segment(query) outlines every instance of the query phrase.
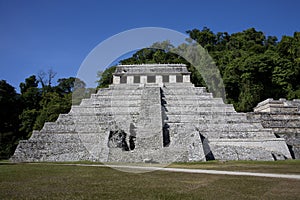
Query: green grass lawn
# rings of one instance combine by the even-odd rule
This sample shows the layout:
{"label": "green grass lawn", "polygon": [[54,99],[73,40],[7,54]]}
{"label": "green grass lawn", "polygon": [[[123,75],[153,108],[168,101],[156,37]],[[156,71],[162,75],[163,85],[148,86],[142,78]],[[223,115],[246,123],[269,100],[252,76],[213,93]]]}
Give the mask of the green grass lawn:
{"label": "green grass lawn", "polygon": [[269,173],[292,174],[300,174],[300,160],[285,160],[281,161],[228,161],[224,162],[216,161],[203,162],[185,163],[174,163],[168,166],[171,167],[179,168],[202,169],[224,170],[226,171],[237,171],[254,172]]}
{"label": "green grass lawn", "polygon": [[[105,200],[110,199],[127,199],[132,200],[139,199],[286,199],[300,199],[300,180],[255,177],[215,175],[166,172],[158,171],[138,174],[132,173],[128,173],[105,167],[68,166],[53,164],[42,163],[38,164],[13,164],[2,162],[0,165],[0,199],[101,199]],[[198,166],[222,166],[226,165],[228,168],[235,163],[233,162],[222,163],[216,162],[202,164],[196,163],[188,164],[178,163],[174,164],[182,167],[201,168]],[[285,168],[290,168],[290,165],[300,165],[288,162],[285,164],[279,163],[281,169]],[[263,163],[259,163],[265,166],[272,166],[275,164]],[[238,165],[243,165],[242,162],[234,162]],[[252,165],[246,162],[245,165]]]}

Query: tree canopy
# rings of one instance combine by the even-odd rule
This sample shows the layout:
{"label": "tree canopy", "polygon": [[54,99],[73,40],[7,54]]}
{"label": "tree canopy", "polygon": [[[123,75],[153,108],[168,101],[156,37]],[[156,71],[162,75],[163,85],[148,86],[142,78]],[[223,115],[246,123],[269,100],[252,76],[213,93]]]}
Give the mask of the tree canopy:
{"label": "tree canopy", "polygon": [[[8,158],[12,155],[17,144],[20,139],[28,139],[34,129],[39,130],[41,129],[46,121],[55,121],[60,113],[66,113],[70,110],[72,97],[72,93],[74,89],[74,83],[77,79],[73,77],[58,79],[58,83],[56,86],[52,86],[49,81],[40,88],[39,85],[40,81],[33,75],[27,78],[26,78],[24,82],[20,83],[20,88],[21,94],[17,94],[14,88],[5,81],[3,80],[0,81],[0,159],[4,158]],[[54,78],[53,74],[55,74],[52,70],[50,75],[48,77]]]}
{"label": "tree canopy", "polygon": [[[194,40],[207,50],[218,68],[221,74],[225,86],[227,103],[232,103],[237,111],[247,112],[252,110],[257,103],[268,98],[288,98],[286,99],[300,98],[300,32],[295,32],[293,36],[283,36],[279,42],[276,36],[266,36],[262,31],[258,31],[254,28],[250,28],[244,31],[230,34],[226,32],[213,33],[209,28],[205,27],[201,30],[198,29],[188,30],[189,37]],[[200,72],[183,58],[172,52],[180,51],[184,44],[174,47],[167,41],[153,44],[152,47],[139,50],[131,57],[120,61],[120,64],[162,63],[186,63],[191,74],[191,81],[197,86],[206,86]],[[98,81],[100,87],[105,87],[112,82],[111,73],[115,67],[114,65],[103,72],[104,76]]]}

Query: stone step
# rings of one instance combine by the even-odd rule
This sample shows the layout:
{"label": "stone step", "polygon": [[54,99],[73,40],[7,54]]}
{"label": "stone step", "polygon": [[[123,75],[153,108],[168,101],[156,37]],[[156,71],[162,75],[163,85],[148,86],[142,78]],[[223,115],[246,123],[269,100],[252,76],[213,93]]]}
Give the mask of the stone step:
{"label": "stone step", "polygon": [[271,120],[267,121],[265,120],[262,122],[263,126],[271,128],[299,128],[300,130],[300,121],[299,121],[295,119],[293,121],[293,119],[291,120]]}
{"label": "stone step", "polygon": [[144,88],[144,84],[111,84],[113,85],[109,85],[109,89],[112,90],[116,89],[116,90],[120,89],[118,90],[122,90],[126,89],[128,90],[132,89],[130,90],[135,89]]}
{"label": "stone step", "polygon": [[76,128],[75,124],[58,124],[54,122],[45,122],[45,123],[41,131],[42,132],[76,132]]}
{"label": "stone step", "polygon": [[142,91],[131,91],[121,90],[119,91],[112,91],[108,93],[93,94],[91,97],[91,99],[94,99],[109,98],[123,96],[128,96],[133,98],[137,98],[141,96]]}
{"label": "stone step", "polygon": [[[182,120],[172,121],[169,120],[165,120],[164,123],[170,125],[175,124],[185,124],[185,126],[189,126],[193,127],[197,126],[198,127],[206,127],[215,126],[217,130],[218,129],[224,129],[228,127],[235,127],[242,129],[261,129],[263,128],[259,122],[255,122],[253,123],[244,121],[238,122],[240,121],[235,121],[234,123],[230,123],[226,120],[222,121],[212,120],[195,120],[191,119],[190,121],[186,120],[187,121]],[[231,128],[234,129],[236,128]]]}
{"label": "stone step", "polygon": [[[135,95],[127,94],[118,95],[116,94],[112,94],[114,95],[109,95],[95,96],[91,98],[87,99],[83,99],[82,101],[103,101],[107,102],[112,101],[117,101],[121,99],[124,100],[126,99],[126,101],[139,100],[141,97],[141,95],[139,95],[133,94]],[[123,98],[126,97],[125,99]]]}
{"label": "stone step", "polygon": [[208,138],[208,142],[210,138],[212,139],[216,138],[223,139],[249,139],[268,138],[275,138],[274,134],[271,133],[273,132],[265,131],[232,131],[228,132],[212,131],[201,131],[201,135],[202,134]]}
{"label": "stone step", "polygon": [[[73,150],[73,146],[74,147],[78,146],[78,141],[68,141],[65,139],[66,137],[62,140],[53,140],[53,142],[49,140],[48,141],[44,139],[42,140],[29,140],[25,143],[26,142],[20,142],[20,146],[22,146],[22,148],[28,148],[35,149],[32,151],[45,150],[45,152],[40,152],[41,154],[46,153],[52,153],[56,152],[61,154],[63,151],[67,151],[68,147],[72,146],[72,149],[69,150]],[[58,148],[59,146],[59,150]]]}
{"label": "stone step", "polygon": [[97,114],[100,113],[114,113],[112,114],[126,113],[139,112],[140,110],[140,106],[138,105],[124,105],[123,107],[119,106],[109,106],[105,107],[89,106],[72,106],[70,113],[73,114],[90,113],[90,114],[93,113]]}
{"label": "stone step", "polygon": [[[210,107],[204,108],[191,109],[189,110],[185,109],[178,107],[180,108],[173,108],[175,109],[169,108],[171,109],[167,108],[165,110],[166,115],[170,117],[181,115],[183,116],[187,116],[204,118],[210,118],[215,117],[219,119],[220,118],[224,118],[224,116],[227,116],[223,113],[230,114],[236,114],[236,112],[232,110],[227,109],[225,113],[224,110],[225,109],[220,108],[219,110],[216,108],[214,109]],[[253,119],[252,121],[254,121]]]}
{"label": "stone step", "polygon": [[[109,116],[112,117],[107,119],[113,119],[117,116],[125,116],[123,117],[131,116],[133,115],[138,116],[140,112],[128,112],[130,111],[116,113],[115,110],[113,113],[112,110],[107,111],[99,110],[99,112],[89,113],[83,113],[83,114],[87,115],[85,114],[92,115],[90,114],[102,116],[101,115]],[[75,112],[69,114],[74,115],[78,115],[82,113],[75,113],[73,113]],[[104,119],[105,121],[105,118]]]}
{"label": "stone step", "polygon": [[[87,159],[88,152],[86,150],[84,146],[77,142],[79,140],[73,142],[71,141],[66,141],[67,136],[60,139],[62,140],[58,140],[54,142],[45,142],[40,140],[36,141],[26,140],[28,141],[21,141],[13,157],[13,159],[20,162],[49,161],[62,161],[83,160]],[[26,151],[23,150],[26,149]]]}
{"label": "stone step", "polygon": [[199,119],[217,119],[215,120],[224,119],[228,120],[233,119],[231,120],[240,119],[245,119],[247,118],[242,115],[238,115],[236,112],[229,112],[231,111],[224,113],[226,112],[215,110],[217,111],[213,111],[210,109],[205,110],[207,111],[201,110],[203,111],[192,111],[186,112],[183,110],[171,111],[167,111],[165,112],[169,120],[174,119],[192,119],[194,118],[198,120]]}
{"label": "stone step", "polygon": [[[121,94],[125,94],[124,92],[132,94],[141,94],[142,92],[145,88],[150,88],[148,87],[134,87],[130,88],[124,87],[119,87],[117,88],[113,88],[108,92],[105,93],[110,94],[115,94],[113,93],[119,94],[117,93]],[[100,94],[102,93],[98,93],[96,94]]]}
{"label": "stone step", "polygon": [[177,88],[181,87],[185,88],[190,87],[196,88],[205,89],[205,87],[195,87],[193,83],[174,83],[176,84],[172,83],[164,83],[164,85],[163,83],[164,87],[169,88]]}
{"label": "stone step", "polygon": [[142,105],[141,102],[142,101],[135,101],[129,102],[123,101],[123,104],[120,100],[119,102],[109,102],[109,104],[106,104],[102,102],[95,102],[91,105],[85,105],[85,107],[98,107],[102,108],[113,107],[140,107]]}
{"label": "stone step", "polygon": [[291,134],[291,133],[300,135],[300,128],[296,127],[281,128],[280,126],[279,128],[277,127],[271,129],[275,132],[273,133],[284,134]]}
{"label": "stone step", "polygon": [[[227,133],[232,132],[260,132],[264,129],[260,126],[256,126],[251,124],[234,124],[230,126],[226,126],[229,124],[207,124],[203,126],[202,127],[200,123],[198,127],[198,129],[204,131],[227,132]],[[271,131],[269,130],[265,131],[269,133]]]}
{"label": "stone step", "polygon": [[218,129],[211,129],[208,127],[204,128],[198,127],[190,128],[194,126],[185,126],[188,124],[169,124],[169,131],[170,133],[173,138],[176,134],[177,136],[175,137],[182,137],[182,135],[185,135],[193,133],[199,134],[200,133],[207,138],[275,138],[275,136],[270,129],[256,129],[255,128],[247,130],[243,130],[239,129],[238,130],[230,129],[232,130]]}
{"label": "stone step", "polygon": [[212,124],[212,126],[209,124],[205,125],[199,124],[198,128],[203,130],[204,131],[212,131],[219,132],[217,131],[224,132],[256,132],[269,133],[273,135],[272,129],[264,128],[258,123],[254,124],[248,123],[243,123],[241,124],[233,124],[230,126],[229,126],[225,124],[221,125],[223,124],[217,125],[219,124]]}
{"label": "stone step", "polygon": [[169,104],[164,104],[164,106],[167,110],[171,112],[173,111],[177,111],[177,110],[190,112],[191,111],[199,112],[204,111],[204,112],[209,111],[213,111],[213,112],[217,110],[220,112],[235,112],[234,108],[232,105],[228,104],[212,104],[208,102],[205,104],[198,104],[200,105],[192,104],[187,104],[190,102],[179,102],[176,104],[177,103]]}
{"label": "stone step", "polygon": [[177,106],[186,107],[212,107],[227,108],[234,109],[234,108],[232,104],[227,104],[215,102],[203,101],[203,104],[202,102],[192,101],[183,101],[177,100],[179,101],[175,101],[171,102],[172,101],[163,102],[163,106],[168,107],[179,107]]}
{"label": "stone step", "polygon": [[249,121],[238,119],[233,119],[235,120],[229,119],[213,119],[215,118],[207,119],[199,119],[187,118],[187,120],[182,120],[184,119],[178,120],[170,120],[168,119],[164,120],[164,123],[170,124],[171,123],[175,124],[178,123],[188,123],[193,124],[191,123],[202,124],[238,124],[242,123],[251,124],[255,124],[255,126],[260,127],[262,127],[260,123],[256,121]]}
{"label": "stone step", "polygon": [[102,115],[104,116],[98,116],[94,114],[91,114],[87,115],[71,115],[73,116],[69,118],[71,119],[65,118],[61,118],[59,117],[56,122],[58,123],[62,123],[69,124],[80,122],[84,123],[89,122],[96,122],[111,121],[113,118],[113,116],[108,116]]}
{"label": "stone step", "polygon": [[202,97],[200,98],[205,98],[210,99],[208,98],[213,98],[212,94],[210,93],[204,93],[200,91],[195,91],[181,90],[175,91],[177,90],[166,90],[161,94],[167,98],[169,96],[179,96],[186,95],[191,96],[195,95],[196,97],[196,95]]}
{"label": "stone step", "polygon": [[123,96],[115,96],[107,98],[99,98],[91,99],[88,101],[93,102],[108,102],[106,103],[114,102],[112,103],[117,102],[123,101],[130,102],[139,101],[141,98],[141,96],[137,96],[133,97],[134,96],[127,96],[129,95],[125,96],[125,95]]}
{"label": "stone step", "polygon": [[[234,123],[237,121],[246,121],[246,118],[241,115],[226,115],[223,113],[203,113],[203,112],[200,114],[182,113],[178,113],[177,111],[176,115],[168,115],[167,113],[167,120],[170,122],[190,122],[188,121],[195,122],[193,121],[199,122],[203,121],[204,124],[207,121],[225,121]],[[253,122],[257,122],[255,121],[250,121]],[[237,113],[232,113],[235,114]]]}
{"label": "stone step", "polygon": [[35,131],[35,133],[33,133],[31,138],[27,141],[35,142],[48,143],[80,143],[80,136],[79,134],[74,132],[62,133],[58,133],[54,134],[50,132],[43,132]]}
{"label": "stone step", "polygon": [[69,114],[59,114],[59,117],[57,118],[56,122],[61,123],[71,124],[75,122],[74,117],[73,119],[73,115]]}
{"label": "stone step", "polygon": [[138,105],[138,107],[141,103],[141,99],[135,99],[127,101],[128,100],[124,101],[124,98],[117,98],[119,99],[114,99],[106,101],[106,100],[104,101],[100,99],[86,101],[82,101],[80,105],[81,106],[97,106],[101,107],[118,106],[123,106],[121,107],[127,106]]}
{"label": "stone step", "polygon": [[105,129],[104,126],[99,125],[95,124],[87,124],[83,125],[83,123],[80,127],[80,124],[76,125],[62,125],[58,124],[48,125],[45,124],[41,132],[52,133],[59,133],[80,132],[89,132],[93,133],[97,132],[101,132]]}
{"label": "stone step", "polygon": [[[229,112],[222,112],[222,110],[219,112],[211,112],[211,109],[210,111],[202,112],[187,112],[175,111],[169,112],[167,111],[165,112],[168,117],[175,116],[179,116],[196,118],[205,119],[213,119],[211,118],[218,119],[222,118],[221,119],[225,118],[229,120],[230,118],[235,119],[243,119],[247,120],[246,115],[245,113]],[[256,121],[254,120],[249,120],[252,121]]]}
{"label": "stone step", "polygon": [[164,100],[168,102],[172,102],[183,101],[191,102],[208,103],[206,102],[215,103],[224,104],[223,100],[220,98],[213,98],[208,101],[208,99],[206,98],[201,98],[201,96],[197,95],[179,95],[170,95],[166,97],[161,98]]}
{"label": "stone step", "polygon": [[190,107],[188,106],[199,107],[225,107],[229,108],[234,109],[233,105],[231,104],[224,104],[223,102],[217,101],[208,101],[204,99],[193,100],[189,100],[185,101],[180,99],[168,100],[164,100],[163,98],[162,103],[162,105],[167,107],[168,106],[173,107],[180,106],[184,107],[185,106]]}
{"label": "stone step", "polygon": [[206,88],[198,87],[182,87],[178,86],[176,87],[163,87],[161,88],[164,94],[164,92],[176,92],[178,91],[183,92],[187,92],[192,94],[199,93],[207,93],[207,92]]}
{"label": "stone step", "polygon": [[300,121],[300,113],[255,113],[251,112],[253,113],[247,113],[247,117],[252,118],[253,118],[265,121],[274,120],[296,120]]}

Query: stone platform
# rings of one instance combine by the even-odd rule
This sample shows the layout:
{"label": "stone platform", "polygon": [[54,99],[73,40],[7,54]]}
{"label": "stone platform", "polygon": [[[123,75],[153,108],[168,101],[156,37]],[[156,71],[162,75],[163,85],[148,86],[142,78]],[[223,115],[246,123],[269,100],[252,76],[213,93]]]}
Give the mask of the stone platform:
{"label": "stone platform", "polygon": [[146,162],[161,163],[203,161],[216,159],[221,160],[273,160],[290,159],[291,155],[283,138],[276,138],[271,129],[263,128],[260,122],[254,119],[247,119],[246,113],[237,113],[231,105],[225,104],[221,98],[215,98],[202,87],[196,87],[189,81],[190,75],[184,64],[147,64],[143,65],[118,65],[114,78],[114,83],[105,89],[101,89],[89,99],[84,99],[79,106],[73,106],[68,114],[61,114],[56,122],[47,122],[41,131],[34,131],[30,139],[21,141],[11,159],[16,162],[37,161],[71,161],[88,160],[104,162]]}
{"label": "stone platform", "polygon": [[295,99],[291,101],[284,99],[284,98],[277,100],[271,98],[261,102],[254,108],[254,112],[250,113],[247,113],[248,118],[252,120],[256,120],[260,121],[263,127],[272,129],[273,133],[279,138],[283,138],[285,139],[292,156],[295,159],[300,159],[300,99]]}

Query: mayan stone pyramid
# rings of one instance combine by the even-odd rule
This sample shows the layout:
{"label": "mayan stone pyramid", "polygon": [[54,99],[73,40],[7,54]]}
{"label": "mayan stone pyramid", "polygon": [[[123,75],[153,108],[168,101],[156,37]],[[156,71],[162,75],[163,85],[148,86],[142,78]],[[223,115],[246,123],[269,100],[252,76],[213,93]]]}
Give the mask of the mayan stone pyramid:
{"label": "mayan stone pyramid", "polygon": [[185,162],[213,160],[266,160],[289,159],[291,156],[284,139],[275,137],[271,130],[263,128],[260,121],[248,120],[245,113],[237,113],[231,105],[225,104],[221,98],[215,98],[202,87],[195,87],[190,81],[190,74],[184,64],[144,64],[140,65],[118,65],[114,74],[113,83],[108,88],[102,89],[88,99],[83,99],[80,105],[72,107],[68,114],[61,114],[56,122],[46,122],[41,131],[34,131],[29,140],[21,140],[12,158],[15,162],[38,161],[72,161],[87,160],[105,162],[148,162],[165,163],[177,161]]}

